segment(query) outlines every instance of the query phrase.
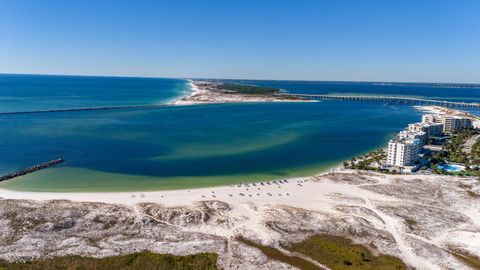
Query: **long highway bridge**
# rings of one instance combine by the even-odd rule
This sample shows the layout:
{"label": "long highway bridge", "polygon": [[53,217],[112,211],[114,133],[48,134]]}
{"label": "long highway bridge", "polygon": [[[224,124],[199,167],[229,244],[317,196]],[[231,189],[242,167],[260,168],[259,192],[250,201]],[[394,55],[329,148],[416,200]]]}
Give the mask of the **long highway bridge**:
{"label": "long highway bridge", "polygon": [[472,103],[460,102],[444,101],[429,99],[416,98],[404,97],[386,96],[348,95],[332,95],[310,94],[283,93],[282,93],[281,95],[300,97],[311,99],[320,99],[337,100],[360,101],[370,101],[388,103],[408,104],[415,105],[430,105],[434,106],[455,107],[469,108],[480,109],[480,103]]}

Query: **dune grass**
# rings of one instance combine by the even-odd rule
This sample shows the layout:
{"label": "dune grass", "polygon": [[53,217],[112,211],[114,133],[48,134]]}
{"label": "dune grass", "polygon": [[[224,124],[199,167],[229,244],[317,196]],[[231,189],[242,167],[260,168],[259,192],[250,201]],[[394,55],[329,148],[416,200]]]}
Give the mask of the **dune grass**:
{"label": "dune grass", "polygon": [[265,246],[247,239],[242,237],[237,237],[237,240],[249,246],[254,247],[258,249],[264,253],[268,258],[282,262],[300,269],[305,270],[317,270],[322,269],[311,262],[306,260],[299,257],[287,255],[275,248],[269,246]]}
{"label": "dune grass", "polygon": [[453,256],[467,265],[473,268],[474,269],[480,269],[480,258],[464,252],[451,248],[453,249],[448,250]]}
{"label": "dune grass", "polygon": [[367,248],[361,245],[355,244],[349,239],[342,237],[327,235],[316,235],[304,241],[284,247],[289,251],[301,253],[325,265],[334,270],[356,269],[360,270],[364,269],[379,270],[396,270],[407,269],[406,265],[398,258],[393,256],[385,255],[374,256]]}
{"label": "dune grass", "polygon": [[55,270],[59,269],[76,270],[109,270],[113,269],[126,270],[136,270],[138,269],[145,270],[213,270],[218,269],[216,265],[218,254],[204,253],[186,256],[177,256],[169,254],[160,254],[148,252],[142,252],[125,255],[102,258],[97,258],[74,256],[57,257],[48,259],[25,262],[8,263],[4,261],[0,261],[0,269],[3,270],[41,270]]}

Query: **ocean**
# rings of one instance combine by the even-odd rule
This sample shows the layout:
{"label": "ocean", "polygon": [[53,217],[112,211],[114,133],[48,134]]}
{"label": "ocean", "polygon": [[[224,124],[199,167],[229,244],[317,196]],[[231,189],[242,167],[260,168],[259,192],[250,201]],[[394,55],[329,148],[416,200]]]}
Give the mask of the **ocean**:
{"label": "ocean", "polygon": [[[325,171],[352,157],[384,146],[391,137],[409,123],[420,120],[421,113],[407,105],[389,105],[373,102],[322,101],[314,103],[267,103],[225,104],[126,109],[98,111],[85,111],[0,115],[0,175],[53,159],[64,158],[65,162],[60,165],[0,183],[0,187],[18,190],[75,192],[80,191],[136,191],[191,188],[306,176]],[[113,77],[0,75],[0,112],[6,112],[127,105],[162,104],[190,92],[187,80]],[[328,84],[321,82],[282,82],[248,81],[252,83],[279,87],[287,91],[328,91]],[[459,99],[458,93],[470,100],[479,96],[480,88],[448,88],[442,95],[450,90],[448,98]],[[438,95],[438,86],[423,87],[422,95]],[[356,83],[344,83],[349,87],[348,92],[353,93]],[[394,90],[397,95],[409,95],[409,91]],[[382,85],[386,94],[392,91],[389,85]]]}
{"label": "ocean", "polygon": [[32,111],[39,110],[62,109],[108,106],[120,106],[154,104],[171,101],[189,91],[183,80],[169,79],[145,78],[117,77],[71,76],[20,75],[0,74],[0,112]]}

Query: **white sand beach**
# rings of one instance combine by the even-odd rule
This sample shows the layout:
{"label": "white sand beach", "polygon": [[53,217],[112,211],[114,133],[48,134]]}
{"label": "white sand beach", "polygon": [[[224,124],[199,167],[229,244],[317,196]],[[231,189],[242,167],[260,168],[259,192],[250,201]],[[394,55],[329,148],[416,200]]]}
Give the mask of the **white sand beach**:
{"label": "white sand beach", "polygon": [[[402,258],[407,264],[418,269],[442,269],[446,268],[467,269],[464,264],[448,254],[448,250],[460,250],[480,257],[480,202],[477,198],[469,196],[467,192],[480,195],[480,184],[476,179],[434,175],[388,175],[356,172],[344,170],[310,177],[219,187],[184,190],[142,192],[96,193],[57,193],[16,191],[0,189],[1,202],[20,200],[38,201],[55,200],[66,200],[74,202],[99,202],[111,205],[124,205],[138,213],[144,213],[145,205],[156,205],[155,211],[164,211],[168,209],[196,209],[195,205],[207,202],[225,203],[229,208],[220,215],[227,223],[212,223],[173,225],[182,232],[194,232],[228,239],[232,242],[235,236],[242,235],[258,240],[265,244],[276,245],[286,232],[273,230],[265,224],[269,222],[279,222],[293,227],[306,226],[313,231],[336,234],[348,227],[364,231],[365,236],[352,238],[359,243],[374,243],[378,252],[389,254]],[[174,223],[172,220],[165,221],[163,214],[155,217],[151,214],[144,214],[143,217],[151,218],[159,222]],[[173,253],[184,254],[194,252],[191,248],[182,248],[177,245]],[[231,263],[231,253],[220,254],[221,264]],[[376,239],[372,230],[382,232],[384,239]],[[240,265],[253,267],[256,262],[236,262]],[[337,224],[338,228],[329,227],[325,228],[320,224]],[[296,215],[308,215],[310,218],[295,219]],[[112,254],[128,252],[132,249],[125,248]],[[415,220],[416,229],[405,220]],[[74,254],[83,254],[79,249],[74,249]],[[276,269],[284,269],[276,264]]]}

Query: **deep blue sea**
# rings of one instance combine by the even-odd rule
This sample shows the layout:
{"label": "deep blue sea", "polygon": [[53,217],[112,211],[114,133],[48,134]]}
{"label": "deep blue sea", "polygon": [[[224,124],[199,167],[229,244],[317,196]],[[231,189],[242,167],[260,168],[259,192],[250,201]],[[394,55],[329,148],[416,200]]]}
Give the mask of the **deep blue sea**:
{"label": "deep blue sea", "polygon": [[189,91],[183,80],[150,78],[112,77],[70,76],[21,75],[10,75],[0,74],[0,112],[26,111],[41,110],[109,106],[123,106],[134,105],[157,104],[170,101],[184,94]]}
{"label": "deep blue sea", "polygon": [[[419,121],[421,114],[410,106],[341,101],[323,101],[315,103],[271,103],[203,105],[97,111],[83,111],[6,115],[0,115],[0,175],[53,159],[62,158],[66,160],[64,164],[1,183],[0,186],[13,189],[41,191],[114,191],[189,188],[310,175],[326,170],[356,155],[381,147],[397,132],[412,122]],[[169,79],[61,76],[0,75],[0,112],[125,105],[161,104],[189,92],[189,86],[185,80]],[[422,93],[402,86],[393,90],[390,85],[377,85],[369,92],[368,84],[342,83],[349,93],[374,93],[408,95],[414,92],[425,97],[438,97],[438,86],[422,87]],[[273,82],[257,81],[256,84],[274,86],[289,91],[312,91],[333,93],[341,90],[323,82]],[[458,99],[463,95],[466,101],[479,97],[480,88],[441,88],[445,98]]]}

